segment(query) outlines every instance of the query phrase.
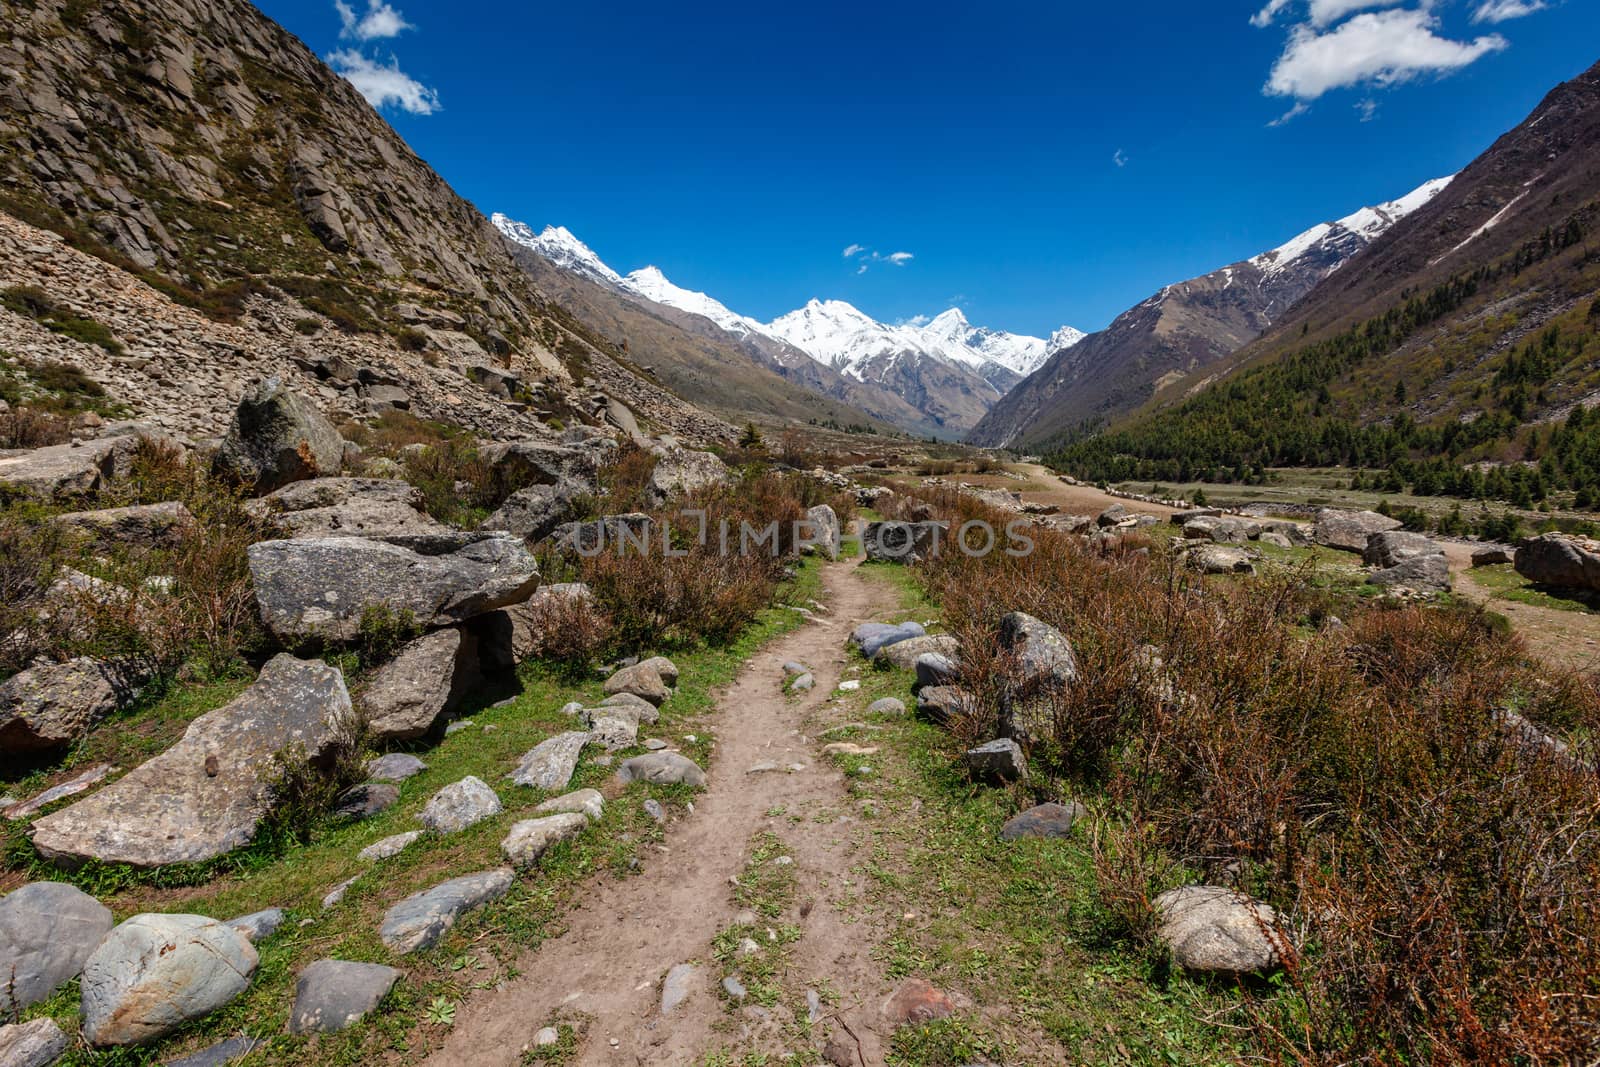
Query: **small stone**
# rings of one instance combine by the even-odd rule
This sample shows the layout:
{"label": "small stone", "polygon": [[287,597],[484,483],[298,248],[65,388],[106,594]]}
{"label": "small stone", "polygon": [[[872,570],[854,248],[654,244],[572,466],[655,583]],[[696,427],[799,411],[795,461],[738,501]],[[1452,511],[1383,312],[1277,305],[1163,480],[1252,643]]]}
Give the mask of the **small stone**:
{"label": "small stone", "polygon": [[431,798],[418,819],[427,828],[443,834],[458,832],[500,813],[503,809],[499,798],[487,784],[474,776],[469,776],[443,788]]}
{"label": "small stone", "polygon": [[750,956],[760,954],[761,948],[758,942],[751,938],[745,937],[739,942],[738,949],[738,954],[742,956]]}
{"label": "small stone", "polygon": [[551,814],[537,819],[519,821],[513,825],[501,845],[501,852],[514,867],[527,867],[538,861],[551,846],[580,834],[590,821],[585,815],[573,812]]}
{"label": "small stone", "polygon": [[918,1025],[947,1017],[956,1011],[955,1004],[947,994],[923,979],[911,978],[903,982],[884,1003],[881,1014],[893,1026]]}
{"label": "small stone", "polygon": [[839,682],[837,689],[840,691],[854,691],[859,689],[861,684],[859,680],[852,679]]}
{"label": "small stone", "polygon": [[276,933],[287,918],[282,908],[272,908],[246,915],[228,921],[227,925],[237,930],[253,943],[258,943]]}
{"label": "small stone", "polygon": [[963,755],[963,764],[974,779],[1009,782],[1027,777],[1027,761],[1020,746],[1012,738],[1001,738],[970,749]]}
{"label": "small stone", "polygon": [[288,1032],[295,1034],[336,1032],[349,1027],[374,1010],[403,975],[401,971],[391,967],[368,963],[326,959],[313,962],[298,977]]}
{"label": "small stone", "polygon": [[1087,815],[1086,809],[1075,801],[1067,804],[1047,803],[1038,805],[1014,816],[1003,825],[1000,836],[1005,840],[1015,840],[1023,838],[1061,838],[1069,836],[1075,821]]}
{"label": "small stone", "polygon": [[452,928],[462,914],[506,895],[515,877],[511,868],[499,868],[453,879],[403,899],[388,910],[380,927],[380,939],[392,950],[404,954],[432,947]]}
{"label": "small stone", "polygon": [[737,1004],[742,1002],[748,995],[747,991],[743,984],[734,976],[729,976],[723,979],[722,987],[732,1001]]}
{"label": "small stone", "polygon": [[906,713],[906,706],[901,700],[891,697],[885,697],[877,700],[868,705],[865,712],[870,716],[876,716],[898,718],[904,717]]}
{"label": "small stone", "polygon": [[685,784],[702,789],[707,783],[705,772],[692,761],[682,755],[663,751],[629,758],[622,763],[617,772],[617,779],[625,784],[640,780],[654,784]]}
{"label": "small stone", "polygon": [[787,686],[789,693],[811,691],[815,685],[814,676],[808,672],[792,678]]}
{"label": "small stone", "polygon": [[667,741],[657,738],[647,738],[643,743],[643,747],[649,751],[660,751],[669,747]]}
{"label": "small stone", "polygon": [[427,764],[414,755],[407,753],[389,753],[368,762],[366,766],[367,777],[375,781],[401,782],[427,769]]}
{"label": "small stone", "polygon": [[797,676],[810,673],[809,668],[795,661],[784,662],[782,666],[783,673],[789,676]]}
{"label": "small stone", "polygon": [[669,1015],[679,1007],[692,991],[696,975],[696,969],[693,964],[681,963],[670,969],[663,983],[660,1005],[660,1011],[663,1016]]}
{"label": "small stone", "polygon": [[597,789],[583,789],[544,801],[535,807],[535,812],[541,814],[574,813],[581,814],[592,822],[597,821],[602,817],[604,797]]}
{"label": "small stone", "polygon": [[358,854],[359,859],[369,862],[374,862],[397,855],[420,837],[425,831],[415,830],[385,837],[362,849]]}
{"label": "small stone", "polygon": [[397,785],[386,783],[363,783],[353,787],[340,796],[330,813],[331,818],[342,820],[353,821],[365,820],[384,811],[399,801],[399,789]]}
{"label": "small stone", "polygon": [[808,1021],[813,1024],[819,1021],[823,1013],[823,1005],[819,993],[815,990],[807,989],[806,998],[808,1009]]}
{"label": "small stone", "polygon": [[647,799],[642,806],[646,814],[654,821],[658,824],[664,825],[666,821],[666,812],[658,801],[651,799]]}
{"label": "small stone", "polygon": [[763,761],[751,766],[747,773],[750,774],[760,774],[773,772],[779,770],[779,765],[771,761]]}
{"label": "small stone", "polygon": [[322,899],[321,906],[324,910],[331,908],[342,902],[348,891],[361,876],[357,875],[346,880],[333,887]]}
{"label": "small stone", "polygon": [[556,1027],[547,1026],[542,1028],[535,1033],[532,1043],[534,1047],[550,1047],[559,1043],[560,1035]]}

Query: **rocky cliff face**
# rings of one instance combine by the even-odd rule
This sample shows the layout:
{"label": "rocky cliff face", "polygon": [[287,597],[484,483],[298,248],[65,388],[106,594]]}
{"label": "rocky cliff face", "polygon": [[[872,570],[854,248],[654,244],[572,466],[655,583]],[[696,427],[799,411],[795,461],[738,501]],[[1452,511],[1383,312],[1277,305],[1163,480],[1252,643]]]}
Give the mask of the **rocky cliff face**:
{"label": "rocky cliff face", "polygon": [[[300,347],[325,348],[359,338],[400,364],[429,368],[416,379],[421,394],[439,367],[467,394],[483,366],[579,395],[604,390],[652,410],[662,427],[697,436],[732,432],[634,371],[626,354],[563,312],[513,260],[510,248],[494,228],[415,155],[358,93],[287,32],[242,0],[103,0],[0,0],[0,211],[52,232],[223,328],[272,326],[271,302],[324,329]],[[63,276],[20,268],[16,281],[51,289]],[[94,294],[62,292],[67,304],[91,312]]]}

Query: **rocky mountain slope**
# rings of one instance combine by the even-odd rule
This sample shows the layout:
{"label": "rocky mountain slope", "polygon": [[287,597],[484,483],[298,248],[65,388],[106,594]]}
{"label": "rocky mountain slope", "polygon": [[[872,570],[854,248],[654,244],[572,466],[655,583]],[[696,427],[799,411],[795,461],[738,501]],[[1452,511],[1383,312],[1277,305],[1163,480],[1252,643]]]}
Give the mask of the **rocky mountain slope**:
{"label": "rocky mountain slope", "polygon": [[[416,383],[425,394],[435,366],[454,373],[456,391],[471,392],[486,368],[515,382],[540,383],[553,394],[625,394],[647,417],[681,433],[723,435],[733,431],[635,373],[622,351],[593,335],[538,290],[495,229],[419,159],[354,89],[280,26],[238,0],[112,1],[90,5],[62,0],[0,3],[0,212],[55,233],[168,300],[195,310],[219,327],[269,328],[283,315],[258,311],[262,300],[285,307],[284,317],[304,320],[298,347],[326,352],[356,337],[388,364],[430,368]],[[48,269],[22,270],[28,255],[13,264],[19,282],[37,286],[82,314],[93,314],[96,296],[57,286],[74,280]],[[129,349],[160,336],[128,320],[118,333]]]}
{"label": "rocky mountain slope", "polygon": [[663,307],[679,314],[666,316],[691,331],[693,319],[705,320],[759,362],[784,377],[915,433],[951,438],[971,427],[1000,397],[1040,365],[1048,353],[1070,346],[1085,336],[1071,327],[1063,327],[1048,340],[971,325],[955,307],[926,322],[892,325],[879,322],[844,301],[814,301],[767,324],[738,313],[707,294],[678,287],[653,265],[622,275],[564,227],[550,225],[541,231],[497,213],[493,223],[510,239],[570,277],[626,295],[660,315]]}
{"label": "rocky mountain slope", "polygon": [[1422,491],[1538,501],[1555,489],[1572,489],[1584,508],[1600,487],[1593,433],[1576,409],[1600,401],[1600,253],[1593,237],[1600,228],[1600,65],[1553,90],[1525,121],[1495,142],[1438,194],[1313,290],[1258,341],[1215,370],[1229,375],[1210,388],[1159,395],[1151,411],[1115,433],[1069,447],[1061,461],[1093,476],[1341,463],[1389,468],[1391,478]]}
{"label": "rocky mountain slope", "polygon": [[1361,210],[1333,222],[1318,224],[1277,248],[1194,279],[1168,286],[1115,319],[1109,327],[1062,352],[1055,352],[1038,372],[1007,394],[969,435],[970,442],[986,445],[1034,444],[1130,412],[1158,391],[1186,384],[1213,372],[1217,364],[1270,328],[1301,298],[1396,223],[1437,196],[1451,181],[1444,178],[1429,182],[1398,200]]}

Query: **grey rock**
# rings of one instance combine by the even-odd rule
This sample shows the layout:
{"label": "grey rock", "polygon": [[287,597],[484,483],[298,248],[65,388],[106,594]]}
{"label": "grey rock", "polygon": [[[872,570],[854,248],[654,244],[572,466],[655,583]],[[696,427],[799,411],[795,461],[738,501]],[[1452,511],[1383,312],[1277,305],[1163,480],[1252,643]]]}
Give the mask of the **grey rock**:
{"label": "grey rock", "polygon": [[1251,553],[1244,548],[1205,543],[1192,545],[1185,550],[1184,557],[1189,566],[1205,574],[1253,574],[1255,568]]}
{"label": "grey rock", "polygon": [[1471,556],[1471,564],[1474,568],[1479,567],[1514,563],[1515,550],[1511,547],[1504,545],[1488,545],[1474,550]]}
{"label": "grey rock", "polygon": [[116,769],[109,764],[99,764],[92,766],[73,778],[49,788],[25,801],[13,801],[0,812],[7,819],[19,820],[29,817],[48,806],[70,796],[79,794],[108,777]]}
{"label": "grey rock", "polygon": [[258,964],[257,952],[243,934],[227,925],[202,916],[173,914],[139,914],[116,927],[88,959],[82,977],[83,1033],[90,1044],[98,1046],[134,1045],[153,1041],[225,1005],[246,990]]}
{"label": "grey rock", "polygon": [[96,492],[112,482],[126,469],[129,457],[138,443],[138,437],[129,435],[93,441],[49,446],[15,454],[0,455],[0,485],[61,500],[70,499]]}
{"label": "grey rock", "polygon": [[461,780],[446,786],[432,797],[418,817],[425,827],[441,834],[455,833],[501,813],[503,809],[499,798],[486,783],[474,776],[467,776]]}
{"label": "grey rock", "polygon": [[559,484],[529,486],[514,493],[480,525],[482,529],[509,532],[522,538],[530,545],[547,538],[562,524],[572,519],[576,510],[576,498],[584,491],[582,487],[563,482]]}
{"label": "grey rock", "polygon": [[330,813],[330,818],[355,821],[371,818],[393,806],[399,799],[399,787],[390,783],[362,783],[348,789],[339,797]]}
{"label": "grey rock", "polygon": [[260,822],[276,803],[270,781],[274,755],[294,751],[315,762],[351,739],[354,711],[340,671],[323,663],[281,655],[268,662],[253,685],[233,701],[192,721],[177,744],[86,799],[37,821],[33,844],[46,859],[69,864],[91,859],[149,867],[209,860],[252,841]]}
{"label": "grey rock", "polygon": [[1418,592],[1428,593],[1447,591],[1451,585],[1448,562],[1443,553],[1436,555],[1416,556],[1403,560],[1395,565],[1368,575],[1367,580],[1371,584],[1387,588],[1401,587]]}
{"label": "grey rock", "polygon": [[583,813],[565,812],[516,822],[501,843],[501,852],[512,867],[521,868],[535,864],[551,846],[581,834],[590,821]]}
{"label": "grey rock", "polygon": [[1523,541],[1515,552],[1514,563],[1516,572],[1534,583],[1559,588],[1582,590],[1600,590],[1600,541],[1557,533],[1548,533]]}
{"label": "grey rock", "polygon": [[867,523],[862,532],[862,543],[866,560],[873,561],[907,563],[916,562],[936,556],[943,549],[948,533],[948,523],[939,521],[902,522],[896,521],[876,521]]}
{"label": "grey rock", "polygon": [[836,512],[827,504],[812,506],[807,510],[805,520],[808,525],[804,541],[816,545],[826,558],[833,560],[838,558],[842,537],[842,527]]}
{"label": "grey rock", "polygon": [[658,707],[670,696],[670,688],[653,661],[645,661],[615,672],[604,684],[604,692],[609,696],[625,693],[637,696]]}
{"label": "grey rock", "polygon": [[1309,546],[1312,542],[1312,536],[1305,524],[1283,519],[1267,519],[1258,521],[1257,525],[1262,535],[1271,533],[1287,541],[1289,547]]}
{"label": "grey rock", "polygon": [[432,947],[451,929],[462,915],[501,897],[509,891],[514,875],[510,868],[499,868],[457,878],[406,898],[389,909],[380,925],[380,939],[392,950],[405,954]]}
{"label": "grey rock", "polygon": [[1017,670],[1001,694],[1000,720],[1002,736],[1044,739],[1052,735],[1055,711],[1067,691],[1080,678],[1075,656],[1069,640],[1058,629],[1027,613],[1011,612],[1001,619],[997,640],[1000,650],[1014,658]]}
{"label": "grey rock", "polygon": [[47,1067],[65,1053],[70,1040],[52,1018],[38,1018],[25,1023],[0,1026],[0,1063],[8,1067]]}
{"label": "grey rock", "polygon": [[1286,550],[1295,547],[1294,542],[1288,537],[1281,533],[1274,531],[1264,531],[1259,535],[1258,540],[1261,544],[1270,545],[1277,548]]}
{"label": "grey rock", "polygon": [[815,678],[811,673],[807,672],[791,678],[786,687],[789,692],[804,692],[812,690],[815,686]]}
{"label": "grey rock", "polygon": [[959,678],[959,667],[956,661],[948,656],[935,652],[927,652],[917,656],[914,665],[917,686],[937,686],[951,684]]}
{"label": "grey rock", "polygon": [[322,910],[326,910],[334,907],[341,903],[351,889],[361,876],[357,874],[339,883],[330,889],[322,898],[320,902]]}
{"label": "grey rock", "polygon": [[427,736],[447,713],[456,708],[479,679],[475,640],[460,627],[446,627],[410,642],[389,662],[377,668],[359,693],[359,703],[365,715],[372,740],[379,745]]}
{"label": "grey rock", "polygon": [[516,770],[509,776],[516,784],[549,791],[564,789],[570,782],[583,748],[590,741],[590,733],[582,731],[571,731],[548,738],[524,755]]}
{"label": "grey rock", "polygon": [[289,1032],[294,1034],[338,1032],[354,1024],[377,1008],[383,999],[403,976],[403,972],[391,967],[369,963],[324,959],[312,963],[303,970],[296,982],[295,997],[288,1025]]}
{"label": "grey rock", "polygon": [[634,717],[641,723],[652,724],[659,722],[660,713],[655,705],[632,693],[620,693],[604,698],[596,709],[580,709],[580,718],[587,718],[590,712],[602,709],[616,709]]}
{"label": "grey rock", "polygon": [[1025,838],[1060,838],[1069,836],[1074,823],[1087,815],[1086,809],[1075,801],[1067,804],[1051,803],[1041,804],[1015,815],[1002,826],[1000,837],[1005,840],[1015,840]]}
{"label": "grey rock", "polygon": [[792,677],[804,674],[811,673],[809,668],[802,664],[794,661],[789,661],[782,664],[782,670],[786,677]]}
{"label": "grey rock", "polygon": [[906,622],[901,624],[867,623],[859,625],[851,634],[850,643],[859,648],[865,658],[872,659],[881,649],[896,643],[920,637],[926,636],[926,631],[921,625],[914,622]]}
{"label": "grey rock", "polygon": [[663,1016],[672,1014],[687,998],[693,991],[697,977],[697,970],[694,965],[687,963],[680,963],[669,970],[663,982],[660,1004],[660,1011]]}
{"label": "grey rock", "polygon": [[362,849],[358,854],[359,859],[368,862],[374,862],[397,855],[423,835],[424,831],[416,830],[388,836]]}
{"label": "grey rock", "polygon": [[641,661],[638,666],[654,669],[665,684],[669,687],[676,687],[679,680],[679,670],[675,663],[666,657],[660,656],[653,656]]}
{"label": "grey rock", "polygon": [[333,426],[307,398],[285,387],[281,380],[271,377],[259,381],[240,401],[228,433],[213,460],[213,471],[266,493],[296,481],[339,473],[346,445]]}
{"label": "grey rock", "polygon": [[1175,512],[1170,517],[1171,524],[1181,528],[1196,519],[1217,517],[1222,514],[1220,510],[1212,508],[1194,508]]}
{"label": "grey rock", "polygon": [[1429,556],[1444,556],[1443,546],[1424,535],[1401,530],[1375,532],[1370,535],[1363,556],[1363,563],[1380,568],[1392,568],[1407,560]]}
{"label": "grey rock", "polygon": [[67,513],[55,516],[50,521],[55,525],[81,537],[102,548],[124,545],[152,548],[172,548],[182,543],[186,536],[196,528],[196,519],[182,502],[170,502]]}
{"label": "grey rock", "polygon": [[649,480],[649,490],[659,504],[670,498],[721,484],[729,479],[729,470],[722,460],[713,453],[678,448],[669,450],[660,458]]}
{"label": "grey rock", "polygon": [[414,755],[407,753],[389,753],[367,762],[365,770],[369,778],[378,781],[402,782],[427,769],[427,764]]}
{"label": "grey rock", "polygon": [[979,780],[1009,782],[1018,780],[1027,776],[1027,761],[1021,747],[1011,738],[1001,738],[967,750],[963,756],[963,764],[970,776]]}
{"label": "grey rock", "polygon": [[659,802],[653,799],[647,799],[642,806],[646,814],[659,825],[664,825],[667,820],[666,811]]}
{"label": "grey rock", "polygon": [[480,457],[492,466],[503,484],[518,489],[534,485],[564,486],[568,491],[593,491],[597,486],[596,479],[599,468],[609,455],[609,448],[558,445],[539,440],[524,440],[492,444],[480,449]]}
{"label": "grey rock", "polygon": [[461,534],[425,513],[423,493],[402,480],[350,477],[327,477],[292,483],[250,504],[251,513],[273,520],[290,538],[357,537],[419,550],[438,551],[461,542]]}
{"label": "grey rock", "polygon": [[166,1067],[225,1067],[266,1046],[266,1042],[247,1037],[237,1036],[222,1041],[180,1059],[167,1062]]}
{"label": "grey rock", "polygon": [[604,796],[596,789],[582,789],[544,801],[535,807],[535,813],[542,814],[573,813],[581,814],[591,822],[597,821],[603,816]]}
{"label": "grey rock", "polygon": [[1096,518],[1096,525],[1102,528],[1113,527],[1130,518],[1132,514],[1124,504],[1114,503],[1101,512]]}
{"label": "grey rock", "polygon": [[970,694],[954,686],[935,686],[922,688],[917,694],[917,708],[918,714],[939,725],[945,725],[957,718],[972,714],[976,709],[976,702]]}
{"label": "grey rock", "polygon": [[1227,887],[1194,885],[1164,892],[1153,903],[1160,919],[1157,936],[1169,946],[1177,962],[1190,971],[1229,974],[1244,974],[1268,971],[1281,961],[1274,939],[1278,938],[1275,910]]}
{"label": "grey rock", "polygon": [[1402,524],[1396,520],[1370,511],[1357,511],[1329,508],[1324,508],[1317,513],[1314,537],[1317,544],[1336,549],[1364,554],[1370,534],[1398,529]]}
{"label": "grey rock", "polygon": [[655,752],[629,758],[619,766],[616,777],[619,781],[625,783],[640,781],[656,784],[686,784],[696,788],[703,788],[707,780],[705,773],[696,763],[680,754],[669,752]]}
{"label": "grey rock", "polygon": [[270,908],[228,920],[226,924],[239,932],[253,944],[273,936],[281,927],[286,919],[286,912],[281,908]]}
{"label": "grey rock", "polygon": [[54,990],[80,973],[87,959],[114,925],[111,911],[74,886],[53,882],[34,882],[23,886],[0,899],[0,1016],[10,1016],[49,997]]}
{"label": "grey rock", "polygon": [[311,640],[349,642],[357,637],[364,610],[379,605],[410,614],[416,623],[427,628],[442,627],[527,599],[538,585],[538,567],[522,542],[508,534],[495,534],[446,554],[429,556],[386,543],[359,538],[319,538],[266,541],[249,546],[248,553],[256,595],[266,627],[280,643],[295,644]]}
{"label": "grey rock", "polygon": [[873,701],[866,709],[866,713],[870,716],[878,716],[894,718],[903,717],[906,713],[905,704],[901,700],[891,697],[886,697]]}
{"label": "grey rock", "polygon": [[742,1003],[748,995],[746,987],[733,975],[723,978],[722,987],[729,998],[735,1003]]}
{"label": "grey rock", "polygon": [[946,634],[918,636],[892,642],[879,648],[871,658],[874,664],[891,667],[902,670],[913,670],[918,657],[931,652],[951,659],[959,652],[959,642],[954,636]]}
{"label": "grey rock", "polygon": [[1254,523],[1239,519],[1218,516],[1196,519],[1183,526],[1183,533],[1186,538],[1209,540],[1219,544],[1243,544],[1260,535],[1260,528]]}
{"label": "grey rock", "polygon": [[8,754],[35,753],[59,750],[82,738],[97,724],[132,699],[137,679],[128,671],[84,656],[63,663],[39,665],[20,672],[0,684],[0,751]]}
{"label": "grey rock", "polygon": [[606,515],[593,521],[562,523],[549,537],[555,547],[589,556],[597,555],[608,547],[625,554],[637,554],[647,551],[653,528],[653,521],[649,515],[637,512]]}

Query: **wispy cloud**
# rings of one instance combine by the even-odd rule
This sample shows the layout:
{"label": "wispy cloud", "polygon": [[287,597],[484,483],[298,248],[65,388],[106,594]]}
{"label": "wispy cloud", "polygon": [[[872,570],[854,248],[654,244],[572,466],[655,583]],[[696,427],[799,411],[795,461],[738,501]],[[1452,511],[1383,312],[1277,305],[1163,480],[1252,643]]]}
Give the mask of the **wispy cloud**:
{"label": "wispy cloud", "polygon": [[335,7],[342,21],[341,37],[361,41],[367,41],[392,38],[404,31],[415,28],[405,20],[402,13],[383,0],[368,0],[366,13],[359,15],[345,0],[335,0]]}
{"label": "wispy cloud", "polygon": [[886,263],[895,266],[904,266],[915,258],[913,253],[902,251],[887,253],[881,253],[861,244],[853,243],[845,248],[842,254],[845,259],[854,261],[857,266],[856,275],[865,274],[872,265]]}
{"label": "wispy cloud", "polygon": [[1125,168],[1129,160],[1122,148],[1118,148],[1113,155],[1113,161],[1116,167],[1121,168]]}
{"label": "wispy cloud", "polygon": [[[1304,12],[1292,18],[1286,45],[1273,67],[1263,91],[1266,95],[1292,98],[1292,108],[1268,125],[1279,126],[1307,112],[1310,103],[1335,90],[1358,88],[1381,91],[1427,75],[1446,75],[1510,46],[1499,33],[1459,41],[1442,35],[1440,21],[1433,11],[1436,0],[1304,0],[1272,0],[1250,20],[1256,26],[1270,25],[1292,7],[1301,6]],[[1488,8],[1543,4],[1546,0],[1485,0],[1480,12]],[[1371,95],[1355,106],[1364,121],[1370,121],[1378,106]]]}
{"label": "wispy cloud", "polygon": [[1269,129],[1283,126],[1309,111],[1310,107],[1306,102],[1296,102],[1288,111],[1267,123]]}
{"label": "wispy cloud", "polygon": [[425,86],[401,70],[395,57],[391,56],[387,65],[354,49],[345,49],[330,54],[327,58],[332,69],[350,82],[373,107],[381,109],[392,104],[411,114],[431,115],[441,108],[437,91]]}
{"label": "wispy cloud", "polygon": [[1474,11],[1472,22],[1497,24],[1531,15],[1548,8],[1547,0],[1486,0]]}

